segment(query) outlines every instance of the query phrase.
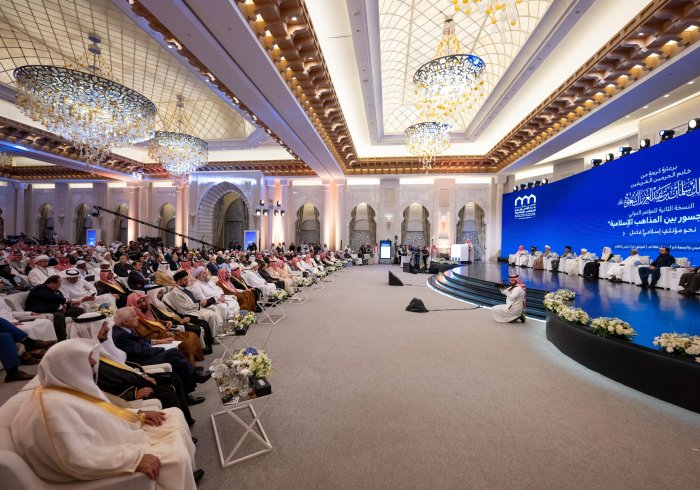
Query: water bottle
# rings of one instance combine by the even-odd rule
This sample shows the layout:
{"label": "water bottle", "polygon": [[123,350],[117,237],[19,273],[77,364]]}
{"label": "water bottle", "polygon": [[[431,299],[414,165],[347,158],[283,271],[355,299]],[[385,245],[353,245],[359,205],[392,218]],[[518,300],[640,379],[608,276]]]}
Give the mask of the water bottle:
{"label": "water bottle", "polygon": [[250,370],[246,368],[241,370],[240,371],[240,389],[239,387],[241,397],[247,397],[250,388],[249,381]]}

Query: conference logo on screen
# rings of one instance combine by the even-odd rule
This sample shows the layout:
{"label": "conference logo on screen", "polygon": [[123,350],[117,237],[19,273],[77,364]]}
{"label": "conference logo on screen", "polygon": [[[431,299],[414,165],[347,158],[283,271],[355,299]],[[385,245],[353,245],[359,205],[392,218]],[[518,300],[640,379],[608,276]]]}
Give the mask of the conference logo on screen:
{"label": "conference logo on screen", "polygon": [[536,205],[537,199],[534,194],[529,194],[531,195],[521,196],[516,198],[514,203],[514,207],[515,219],[531,219],[536,217],[537,203]]}

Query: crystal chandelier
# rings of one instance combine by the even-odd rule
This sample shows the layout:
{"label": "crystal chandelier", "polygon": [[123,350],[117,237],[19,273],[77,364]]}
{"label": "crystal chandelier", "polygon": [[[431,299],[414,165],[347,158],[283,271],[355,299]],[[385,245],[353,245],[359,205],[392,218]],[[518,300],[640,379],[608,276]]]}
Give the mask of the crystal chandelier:
{"label": "crystal chandelier", "polygon": [[184,100],[182,95],[178,95],[176,110],[173,117],[174,122],[177,126],[177,131],[157,131],[151,143],[149,150],[152,158],[159,162],[172,177],[176,184],[186,183],[190,174],[208,163],[208,143],[199,138],[182,132],[189,120],[184,112]]}
{"label": "crystal chandelier", "polygon": [[455,11],[464,10],[465,14],[469,15],[474,12],[478,13],[482,13],[487,17],[493,31],[497,31],[503,26],[509,26],[511,27],[516,25],[518,16],[517,5],[523,2],[523,0],[508,0],[504,1],[488,0],[452,0]]}
{"label": "crystal chandelier", "polygon": [[113,148],[126,146],[150,139],[153,134],[157,109],[151,101],[139,93],[111,79],[111,74],[102,68],[100,37],[91,33],[88,38],[91,43],[88,47],[90,60],[75,67],[63,67],[47,65],[25,65],[14,70],[18,92],[16,98],[17,105],[24,114],[45,126],[50,131],[71,142],[87,162],[93,164],[102,161]]}
{"label": "crystal chandelier", "polygon": [[434,58],[420,67],[416,72],[413,79],[417,101],[416,106],[421,120],[435,120],[453,124],[461,116],[462,112],[474,106],[475,99],[483,95],[480,88],[483,83],[480,78],[485,69],[485,63],[479,56],[468,54],[463,54],[460,43],[455,33],[455,24],[452,18],[447,18],[444,23],[442,39],[439,44]]}
{"label": "crystal chandelier", "polygon": [[424,170],[427,172],[432,169],[432,164],[436,157],[450,147],[449,137],[451,125],[437,122],[421,122],[408,127],[405,131],[405,140],[408,151],[413,155],[418,156]]}

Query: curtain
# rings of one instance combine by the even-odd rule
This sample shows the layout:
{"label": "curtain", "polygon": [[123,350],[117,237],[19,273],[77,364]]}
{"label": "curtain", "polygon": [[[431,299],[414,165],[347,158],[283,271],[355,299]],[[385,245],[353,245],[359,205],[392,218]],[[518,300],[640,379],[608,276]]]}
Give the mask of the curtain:
{"label": "curtain", "polygon": [[76,215],[74,242],[77,243],[81,243],[85,239],[82,235],[84,228],[84,224],[88,209],[87,205],[83,204],[78,207]]}
{"label": "curtain", "polygon": [[422,207],[423,219],[423,232],[424,236],[425,244],[429,246],[431,245],[430,240],[430,230],[429,215],[428,210],[424,207]]}
{"label": "curtain", "polygon": [[375,218],[376,214],[374,210],[371,206],[368,206],[368,218],[370,237],[370,245],[374,245],[377,241],[376,219]]}

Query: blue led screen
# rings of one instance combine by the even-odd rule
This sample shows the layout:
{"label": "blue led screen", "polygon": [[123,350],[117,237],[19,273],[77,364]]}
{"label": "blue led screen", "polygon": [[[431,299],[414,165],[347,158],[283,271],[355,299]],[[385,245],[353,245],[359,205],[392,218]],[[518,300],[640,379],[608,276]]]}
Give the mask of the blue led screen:
{"label": "blue led screen", "polygon": [[700,261],[700,129],[550,184],[503,195],[502,232],[502,257],[515,252],[520,244],[529,249],[533,244],[541,251],[547,243],[556,253],[562,253],[565,245],[571,245],[577,253],[582,247],[600,255],[603,246],[611,246],[615,253],[627,256],[631,248],[638,248],[640,254],[656,257],[660,246],[670,246],[672,256],[692,258],[694,263]]}

